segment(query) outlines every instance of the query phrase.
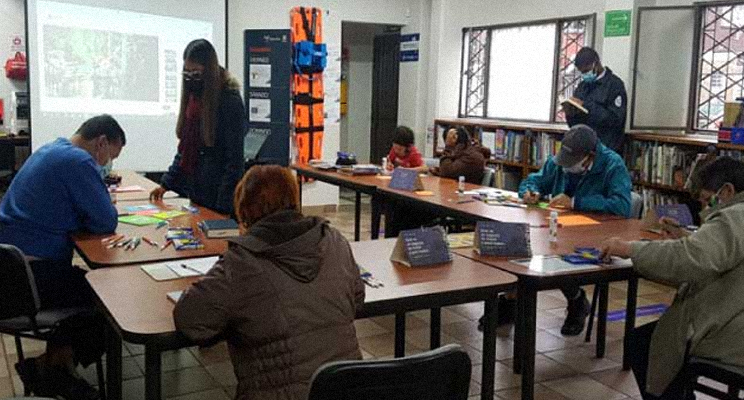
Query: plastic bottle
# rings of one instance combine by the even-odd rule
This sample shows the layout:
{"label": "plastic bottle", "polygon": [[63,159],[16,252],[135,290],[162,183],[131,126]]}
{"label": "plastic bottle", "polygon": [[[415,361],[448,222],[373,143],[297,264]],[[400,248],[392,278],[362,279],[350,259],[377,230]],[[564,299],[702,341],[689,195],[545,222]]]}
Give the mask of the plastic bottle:
{"label": "plastic bottle", "polygon": [[382,166],[382,173],[384,174],[388,173],[388,158],[386,157],[382,157],[381,168]]}
{"label": "plastic bottle", "polygon": [[459,194],[463,194],[465,190],[465,177],[463,176],[459,176],[458,179],[458,192]]}
{"label": "plastic bottle", "polygon": [[550,215],[549,232],[550,238],[550,242],[554,243],[558,241],[557,235],[558,233],[558,212],[556,211],[551,211]]}

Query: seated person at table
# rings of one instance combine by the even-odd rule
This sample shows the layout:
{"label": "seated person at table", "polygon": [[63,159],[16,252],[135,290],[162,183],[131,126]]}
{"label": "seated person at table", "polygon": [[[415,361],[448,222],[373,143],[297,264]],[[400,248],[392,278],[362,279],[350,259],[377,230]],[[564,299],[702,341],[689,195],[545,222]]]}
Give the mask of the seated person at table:
{"label": "seated person at table", "polygon": [[228,250],[207,275],[186,291],[175,307],[174,318],[177,329],[198,344],[210,344],[223,339],[227,341],[238,382],[236,399],[305,399],[308,395],[311,376],[325,362],[361,358],[353,322],[357,310],[364,302],[364,285],[349,245],[345,238],[324,219],[304,216],[300,213],[298,184],[290,170],[277,166],[254,166],[245,175],[236,188],[234,205],[243,236],[230,240]]}
{"label": "seated person at table", "polygon": [[[29,157],[13,180],[0,206],[0,243],[11,244],[21,249],[30,260],[30,264],[37,286],[42,309],[80,307],[94,309],[94,296],[84,276],[86,271],[72,265],[73,245],[70,234],[81,230],[100,234],[113,232],[117,226],[117,213],[102,177],[103,167],[118,156],[126,142],[124,131],[111,116],[101,115],[87,120],[70,139],[60,138],[38,149]],[[56,331],[58,335],[47,343],[47,353],[36,358],[29,358],[15,365],[24,384],[37,396],[53,397],[58,395],[71,399],[97,398],[97,392],[75,374],[76,363],[87,365],[99,359],[104,349],[100,321],[91,313],[91,317],[73,318]]]}
{"label": "seated person at table", "polygon": [[[630,216],[631,202],[631,180],[624,162],[619,155],[602,144],[593,130],[585,125],[576,125],[565,134],[560,151],[555,157],[547,160],[539,172],[531,174],[520,184],[519,194],[527,204],[537,203],[541,197],[552,196],[549,206],[579,211],[612,214],[626,218]],[[580,334],[589,311],[589,303],[583,290],[575,285],[561,289],[568,300],[568,314],[561,330],[562,334],[572,336]]]}
{"label": "seated person at table", "polygon": [[441,157],[439,167],[432,168],[431,172],[435,175],[446,178],[458,180],[460,176],[464,176],[466,182],[480,185],[483,178],[486,160],[480,146],[472,144],[469,134],[463,127],[458,128],[452,128],[446,131],[443,136],[445,143],[445,148]]}
{"label": "seated person at table", "polygon": [[673,303],[658,321],[634,329],[630,338],[631,364],[635,377],[644,399],[682,399],[687,375],[681,372],[686,361],[691,358],[707,362],[744,375],[744,347],[741,340],[744,327],[744,237],[741,233],[744,226],[744,163],[727,157],[722,157],[698,170],[694,177],[694,192],[699,193],[699,200],[707,207],[701,214],[702,224],[697,232],[668,240],[627,242],[617,238],[610,239],[601,246],[605,257],[612,255],[631,259],[636,272],[644,278],[676,287],[678,291]]}
{"label": "seated person at table", "polygon": [[400,126],[395,129],[393,139],[393,143],[388,158],[388,170],[392,171],[393,169],[398,167],[416,169],[426,173],[428,169],[424,164],[422,156],[414,144],[414,132],[409,128],[404,126]]}

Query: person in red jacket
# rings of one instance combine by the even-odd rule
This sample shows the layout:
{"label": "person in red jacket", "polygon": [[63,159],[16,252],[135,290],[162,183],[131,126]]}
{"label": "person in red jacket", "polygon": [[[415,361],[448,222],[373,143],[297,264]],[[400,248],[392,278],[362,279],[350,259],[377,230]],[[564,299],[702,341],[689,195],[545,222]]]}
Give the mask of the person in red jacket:
{"label": "person in red jacket", "polygon": [[388,156],[387,170],[392,170],[399,167],[417,169],[425,172],[428,170],[424,163],[422,156],[414,144],[414,133],[409,127],[403,126],[398,126],[395,130],[393,138],[393,143]]}

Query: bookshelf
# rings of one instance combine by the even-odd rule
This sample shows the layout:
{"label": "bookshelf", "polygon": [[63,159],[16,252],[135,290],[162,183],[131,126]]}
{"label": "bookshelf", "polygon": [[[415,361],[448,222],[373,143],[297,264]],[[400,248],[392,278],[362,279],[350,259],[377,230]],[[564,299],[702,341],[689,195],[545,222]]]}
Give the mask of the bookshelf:
{"label": "bookshelf", "polygon": [[[634,131],[628,133],[624,157],[632,177],[634,188],[644,197],[644,206],[681,201],[691,201],[690,192],[683,186],[697,154],[712,153],[719,155],[729,155],[735,158],[744,159],[744,146],[728,143],[719,143],[715,136],[698,134],[664,134],[649,132]],[[488,161],[489,165],[511,174],[511,189],[530,173],[539,170],[545,157],[556,151],[559,146],[551,142],[558,141],[569,128],[564,124],[526,123],[500,120],[469,118],[435,119],[434,152],[435,156],[441,155],[441,142],[444,129],[454,126],[463,126],[486,147],[490,147],[494,156]],[[483,141],[483,132],[488,136],[498,131],[522,136],[519,149],[506,149],[507,158],[495,151],[493,147]],[[510,146],[514,142],[507,142],[505,146]]]}
{"label": "bookshelf", "polygon": [[[483,145],[483,133],[498,135],[498,131],[504,133],[504,144],[506,152],[500,154],[492,147],[488,145],[492,152],[492,158],[486,161],[488,165],[500,167],[514,175],[512,179],[518,182],[527,177],[527,175],[540,169],[542,163],[535,162],[538,155],[547,156],[544,152],[538,154],[536,148],[540,140],[552,140],[559,142],[563,134],[569,129],[563,124],[519,123],[511,121],[469,118],[456,118],[452,119],[435,119],[434,152],[435,156],[440,156],[442,147],[441,143],[444,130],[454,126],[463,126],[468,130],[472,137],[477,138]],[[518,150],[511,150],[507,148],[514,143],[514,139],[510,142],[508,138],[510,134],[513,139],[519,137]]]}

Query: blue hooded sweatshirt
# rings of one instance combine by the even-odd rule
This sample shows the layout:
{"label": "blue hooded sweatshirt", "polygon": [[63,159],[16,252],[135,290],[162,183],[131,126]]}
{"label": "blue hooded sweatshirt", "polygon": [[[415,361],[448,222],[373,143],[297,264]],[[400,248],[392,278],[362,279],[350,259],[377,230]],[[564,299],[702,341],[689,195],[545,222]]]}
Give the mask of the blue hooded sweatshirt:
{"label": "blue hooded sweatshirt", "polygon": [[74,246],[69,234],[80,231],[96,233],[111,233],[117,228],[117,213],[100,173],[100,168],[89,153],[71,143],[68,139],[61,138],[36,150],[28,159],[13,180],[0,206],[0,242],[17,246],[28,256],[50,260],[71,260]]}
{"label": "blue hooded sweatshirt", "polygon": [[520,185],[519,190],[520,198],[528,190],[532,192],[538,192],[542,195],[552,194],[554,196],[564,193],[571,178],[578,179],[573,194],[575,211],[607,213],[629,218],[631,211],[631,179],[623,160],[617,153],[598,142],[594,162],[590,170],[579,177],[564,172],[563,168],[555,164],[552,157],[545,162],[540,171],[529,175]]}

